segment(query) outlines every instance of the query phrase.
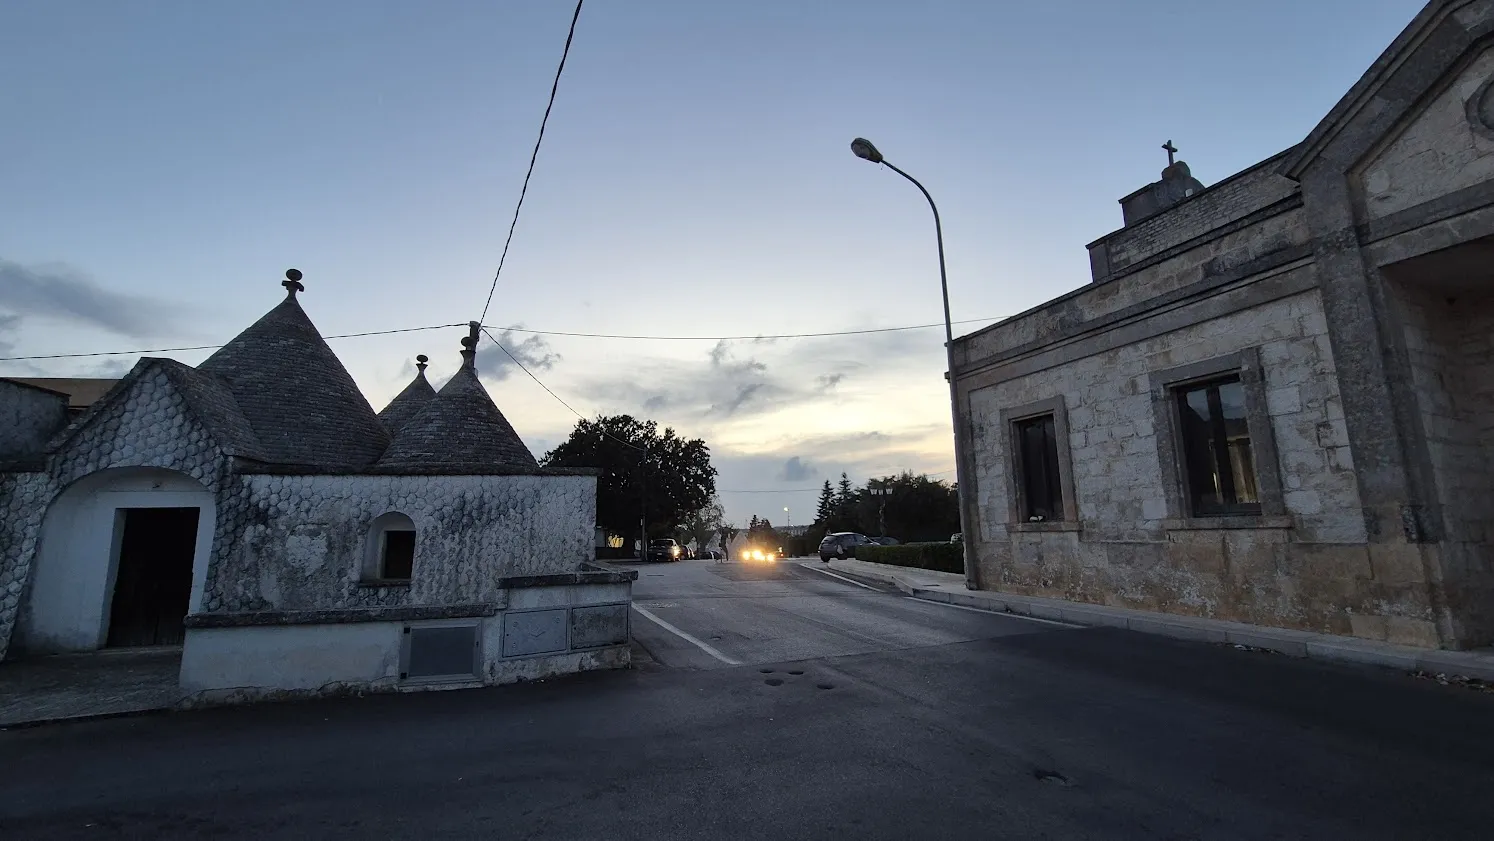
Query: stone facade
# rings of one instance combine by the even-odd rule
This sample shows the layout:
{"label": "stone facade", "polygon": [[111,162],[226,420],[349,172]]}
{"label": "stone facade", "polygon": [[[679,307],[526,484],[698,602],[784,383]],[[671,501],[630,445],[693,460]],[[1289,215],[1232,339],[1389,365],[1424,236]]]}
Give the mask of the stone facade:
{"label": "stone facade", "polygon": [[[1494,271],[1494,54],[1494,0],[1435,0],[1302,144],[1201,192],[1171,197],[1173,204],[1091,244],[1092,284],[955,343],[955,379],[968,437],[960,443],[966,480],[968,583],[990,589],[1357,636],[1427,647],[1466,647],[1494,643]],[[1249,472],[1259,505],[1224,516],[1196,516],[1191,497],[1176,388],[1216,374],[1237,377],[1253,460]],[[1022,522],[1023,467],[1012,435],[1017,419],[1054,415],[1066,517]]]}
{"label": "stone facade", "polygon": [[[0,657],[115,646],[183,643],[182,688],[192,702],[348,690],[415,689],[496,682],[626,664],[631,574],[592,565],[597,477],[589,471],[541,469],[482,387],[475,368],[476,327],[463,343],[463,368],[438,393],[421,378],[404,392],[397,425],[374,414],[297,302],[300,273],[288,273],[287,299],[196,369],[165,359],[144,359],[78,418],[68,424],[65,396],[0,380],[0,410],[26,423],[7,431],[8,460],[0,466]],[[398,458],[386,458],[396,439],[409,443]]]}
{"label": "stone facade", "polygon": [[[239,475],[220,514],[226,538],[210,572],[204,608],[210,612],[321,609],[377,605],[425,605],[496,600],[504,577],[566,573],[593,556],[594,476],[303,476]],[[362,581],[362,565],[373,519],[396,510],[413,519],[417,537],[414,572],[408,586],[394,587]]]}

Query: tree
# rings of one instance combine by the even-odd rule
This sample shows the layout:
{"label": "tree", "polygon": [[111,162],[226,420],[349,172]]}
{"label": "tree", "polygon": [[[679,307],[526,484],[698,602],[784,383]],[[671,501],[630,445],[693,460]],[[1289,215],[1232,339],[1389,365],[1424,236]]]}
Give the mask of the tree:
{"label": "tree", "polygon": [[[891,493],[885,499],[885,516],[888,533],[905,542],[926,541],[944,541],[960,529],[957,494],[954,488],[942,481],[906,472],[901,475],[880,480],[882,486],[891,488]],[[871,517],[876,517],[876,509],[868,512]]]}
{"label": "tree", "polygon": [[567,440],[543,456],[542,466],[558,468],[591,468],[601,471],[597,487],[597,524],[613,534],[636,535],[645,497],[647,501],[646,521],[649,534],[671,535],[693,513],[705,508],[714,498],[717,470],[711,465],[709,448],[701,439],[684,439],[667,427],[661,434],[655,421],[637,419],[626,414],[579,421]]}
{"label": "tree", "polygon": [[833,516],[835,508],[835,496],[830,481],[826,479],[820,493],[816,511],[815,524],[828,523]]}
{"label": "tree", "polygon": [[706,506],[690,514],[681,525],[681,531],[684,536],[683,542],[693,542],[697,551],[712,548],[722,527],[724,509],[718,499],[713,498]]}
{"label": "tree", "polygon": [[753,545],[765,549],[776,549],[782,545],[782,538],[774,529],[770,521],[766,518],[759,519],[754,515],[748,533],[748,541]]}

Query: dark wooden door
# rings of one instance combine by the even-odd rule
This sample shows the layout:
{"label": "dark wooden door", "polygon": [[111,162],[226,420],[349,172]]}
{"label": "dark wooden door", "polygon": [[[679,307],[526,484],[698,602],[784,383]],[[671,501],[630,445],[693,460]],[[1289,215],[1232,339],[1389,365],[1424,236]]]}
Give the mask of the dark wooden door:
{"label": "dark wooden door", "polygon": [[182,644],[184,638],[183,620],[189,605],[199,513],[198,508],[125,509],[116,580],[113,594],[107,646],[120,647]]}

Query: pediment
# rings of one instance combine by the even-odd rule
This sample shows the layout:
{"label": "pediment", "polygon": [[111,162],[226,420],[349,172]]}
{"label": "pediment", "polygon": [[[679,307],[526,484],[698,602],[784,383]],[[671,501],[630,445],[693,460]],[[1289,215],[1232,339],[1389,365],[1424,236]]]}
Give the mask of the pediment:
{"label": "pediment", "polygon": [[1441,98],[1467,92],[1462,76],[1483,60],[1484,51],[1494,44],[1494,0],[1431,0],[1315,128],[1282,167],[1282,174],[1300,181],[1316,169],[1343,174],[1367,170],[1366,162],[1390,150],[1387,145],[1407,135],[1419,119],[1446,120],[1448,110]]}

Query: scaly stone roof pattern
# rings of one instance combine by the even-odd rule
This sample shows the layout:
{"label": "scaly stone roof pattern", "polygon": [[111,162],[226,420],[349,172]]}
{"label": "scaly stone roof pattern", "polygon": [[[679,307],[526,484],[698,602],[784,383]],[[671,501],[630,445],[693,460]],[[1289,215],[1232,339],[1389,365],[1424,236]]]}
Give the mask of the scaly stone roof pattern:
{"label": "scaly stone roof pattern", "polygon": [[379,466],[413,468],[443,466],[462,468],[509,466],[536,467],[538,463],[493,401],[478,378],[474,363],[476,339],[464,340],[463,366],[440,390],[424,409],[404,426],[379,462]]}
{"label": "scaly stone roof pattern", "polygon": [[413,380],[379,413],[378,417],[392,436],[396,435],[435,397],[436,392],[426,378],[427,357],[421,354],[417,359],[417,374]]}
{"label": "scaly stone roof pattern", "polygon": [[294,276],[285,283],[289,292],[285,300],[198,366],[196,371],[222,379],[258,440],[263,460],[288,464],[359,467],[374,463],[389,445],[389,434],[358,387],[296,300],[300,274],[292,270]]}

